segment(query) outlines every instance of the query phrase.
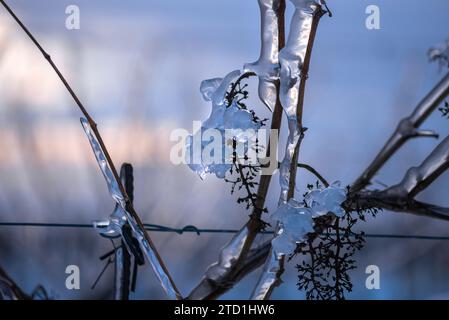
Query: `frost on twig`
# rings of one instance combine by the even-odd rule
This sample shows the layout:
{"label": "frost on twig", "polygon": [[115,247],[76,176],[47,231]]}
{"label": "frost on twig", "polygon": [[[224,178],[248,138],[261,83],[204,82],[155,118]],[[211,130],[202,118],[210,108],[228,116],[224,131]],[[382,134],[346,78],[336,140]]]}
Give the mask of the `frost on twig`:
{"label": "frost on twig", "polygon": [[[106,160],[105,154],[89,123],[86,118],[81,118],[80,120],[87,137],[90,143],[98,164],[108,185],[108,188],[112,197],[120,207],[121,211],[118,215],[123,214],[120,220],[126,219],[131,229],[134,236],[137,240],[141,249],[150,263],[161,285],[170,299],[180,299],[181,296],[168,273],[152,243],[143,227],[129,211],[132,207],[125,201],[125,196],[119,187],[119,183],[115,178]],[[115,231],[120,232],[123,238],[123,227]],[[100,225],[96,225],[97,229]]]}

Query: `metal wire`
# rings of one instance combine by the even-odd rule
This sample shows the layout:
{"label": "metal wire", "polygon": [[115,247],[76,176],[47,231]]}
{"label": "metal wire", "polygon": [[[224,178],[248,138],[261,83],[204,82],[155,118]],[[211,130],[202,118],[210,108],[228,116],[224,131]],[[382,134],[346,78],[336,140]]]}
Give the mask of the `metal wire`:
{"label": "metal wire", "polygon": [[[224,233],[228,234],[231,233],[236,233],[240,230],[234,229],[201,228],[191,225],[187,225],[181,228],[176,228],[155,224],[144,224],[146,230],[158,232],[170,232],[179,234],[190,233],[195,233],[199,235],[207,233],[211,234]],[[93,228],[93,224],[67,223],[47,223],[25,222],[0,222],[0,226],[11,227],[38,227],[61,228]],[[366,233],[363,237],[370,238],[378,238],[401,239],[435,240],[449,240],[449,236],[414,235],[394,234],[374,234]],[[268,230],[266,231],[262,231],[263,234],[273,234],[274,231]]]}

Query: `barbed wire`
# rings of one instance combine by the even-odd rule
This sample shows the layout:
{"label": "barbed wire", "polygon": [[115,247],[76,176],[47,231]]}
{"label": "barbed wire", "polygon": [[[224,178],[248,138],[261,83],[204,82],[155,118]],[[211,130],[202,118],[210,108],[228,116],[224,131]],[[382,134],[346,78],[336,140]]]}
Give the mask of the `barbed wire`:
{"label": "barbed wire", "polygon": [[[196,233],[198,236],[202,234],[211,234],[224,233],[228,234],[236,233],[240,230],[234,229],[204,228],[199,228],[193,225],[187,225],[181,228],[177,228],[156,224],[144,223],[145,230],[157,232],[168,232],[180,234],[189,233]],[[11,227],[36,227],[59,228],[94,228],[93,224],[67,223],[48,223],[26,222],[0,222],[0,226]],[[364,237],[369,238],[382,238],[405,239],[432,240],[449,240],[449,236],[414,235],[396,234],[386,234],[364,233]],[[275,232],[269,230],[259,232],[263,234],[272,234]]]}

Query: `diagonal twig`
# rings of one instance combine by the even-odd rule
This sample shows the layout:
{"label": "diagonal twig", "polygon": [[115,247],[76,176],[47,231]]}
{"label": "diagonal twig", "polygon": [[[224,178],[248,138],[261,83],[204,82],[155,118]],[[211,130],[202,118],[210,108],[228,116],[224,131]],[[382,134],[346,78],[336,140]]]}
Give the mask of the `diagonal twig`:
{"label": "diagonal twig", "polygon": [[[124,199],[124,206],[126,206],[126,210],[135,222],[140,231],[144,241],[151,253],[153,259],[149,259],[152,266],[157,275],[162,275],[165,279],[161,282],[164,288],[169,295],[174,298],[181,298],[179,291],[176,287],[166,267],[144,227],[129,198],[116,170],[113,162],[100,134],[97,128],[97,125],[77,96],[47,52],[43,48],[37,40],[6,3],[4,0],[0,0],[0,2],[8,12],[14,19],[37,47],[56,73],[74,100],[80,110],[83,114],[87,121],[91,131],[98,143],[104,155],[107,166],[109,167]],[[173,294],[169,293],[166,287],[167,286],[171,287]]]}

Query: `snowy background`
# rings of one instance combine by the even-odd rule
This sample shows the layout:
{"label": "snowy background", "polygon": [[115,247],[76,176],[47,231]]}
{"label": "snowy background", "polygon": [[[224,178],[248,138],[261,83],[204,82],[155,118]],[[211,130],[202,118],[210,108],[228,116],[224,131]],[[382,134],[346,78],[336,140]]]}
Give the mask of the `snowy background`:
{"label": "snowy background", "polygon": [[[246,220],[248,214],[229,192],[230,186],[212,176],[202,181],[185,166],[173,166],[169,160],[171,130],[182,127],[191,130],[192,121],[206,118],[211,107],[200,98],[199,84],[203,79],[220,76],[257,59],[259,51],[259,12],[256,0],[153,0],[149,1],[87,0],[17,0],[9,2],[51,55],[96,120],[117,165],[126,160],[135,166],[135,206],[144,222],[179,227],[190,224],[203,228],[239,228]],[[305,124],[309,129],[301,147],[301,161],[312,164],[330,181],[337,180],[349,185],[373,158],[402,117],[409,114],[416,104],[444,74],[425,57],[428,48],[449,38],[449,2],[442,0],[380,0],[328,0],[334,16],[322,18],[316,41],[305,102]],[[0,221],[88,223],[110,214],[113,204],[78,120],[80,113],[49,66],[2,8],[0,14]],[[53,229],[0,227],[0,263],[27,292],[39,283],[44,285],[56,299],[112,298],[112,267],[94,290],[89,289],[104,265],[98,258],[112,247],[92,229]],[[368,239],[367,245],[357,257],[359,268],[353,272],[354,291],[347,297],[361,299],[449,298],[449,252],[447,242],[418,240]],[[199,280],[206,267],[217,258],[218,251],[231,235],[162,234],[152,232],[152,236],[182,293],[186,294]],[[384,212],[359,227],[368,232],[412,234],[449,235],[449,223],[403,214]],[[434,139],[411,140],[383,169],[375,180],[388,185],[396,183],[410,166],[418,164],[438,143]],[[139,271],[136,299],[157,299],[165,297],[150,269],[146,266]],[[447,172],[419,197],[426,201],[449,206]],[[296,273],[292,262],[283,278],[286,283],[273,293],[275,299],[302,299],[304,295],[296,290]],[[72,263],[81,268],[81,290],[72,292],[65,288],[65,267]],[[248,298],[260,271],[249,276],[223,298]],[[365,29],[365,7],[370,4],[379,5],[381,13],[381,30]],[[377,264],[381,271],[381,289],[369,291],[365,287],[365,266]],[[65,8],[73,3],[81,9],[81,30],[65,29]],[[449,122],[435,112],[422,127],[434,129],[444,137],[449,133]],[[276,179],[272,185],[268,208],[273,211],[279,192]],[[298,177],[299,187],[314,181],[313,177],[301,171]],[[264,116],[265,111],[253,94],[253,106]],[[293,12],[289,4],[287,18]]]}

